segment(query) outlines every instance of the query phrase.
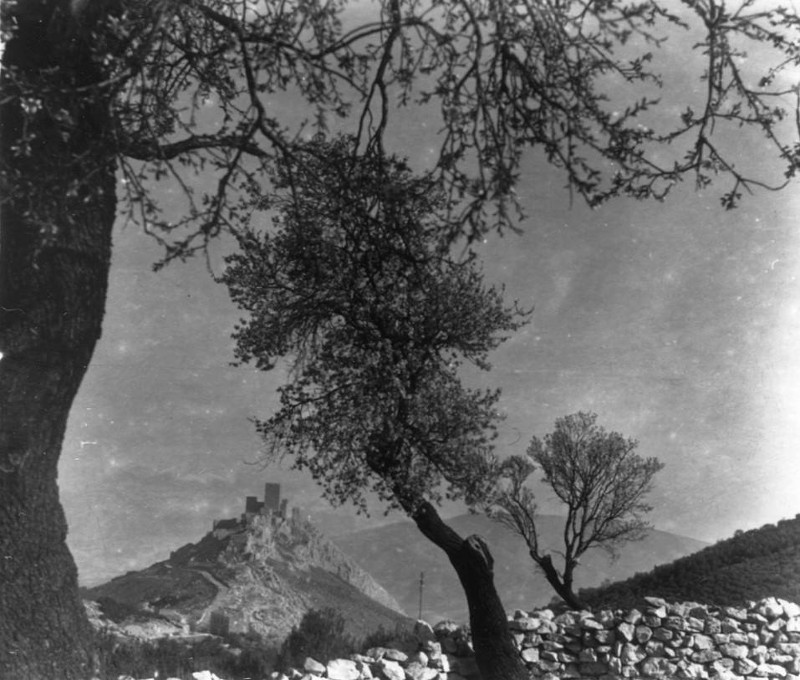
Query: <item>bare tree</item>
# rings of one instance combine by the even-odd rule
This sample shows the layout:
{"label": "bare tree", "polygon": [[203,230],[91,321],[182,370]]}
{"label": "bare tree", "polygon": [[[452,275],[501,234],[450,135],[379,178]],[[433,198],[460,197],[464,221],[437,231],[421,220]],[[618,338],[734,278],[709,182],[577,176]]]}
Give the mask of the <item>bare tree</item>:
{"label": "bare tree", "polygon": [[[500,463],[498,487],[488,505],[489,515],[522,537],[534,562],[538,565],[557,594],[571,607],[578,609],[582,604],[574,591],[574,574],[581,556],[592,548],[603,548],[615,557],[621,544],[642,539],[651,526],[643,517],[653,509],[642,500],[651,491],[653,476],[664,467],[656,458],[643,458],[635,453],[638,443],[615,432],[608,432],[596,424],[597,414],[581,412],[555,420],[555,430],[542,441],[534,436],[525,457],[514,456]],[[560,571],[542,543],[537,529],[537,506],[534,493],[525,483],[537,467],[537,463],[544,474],[544,481],[566,507]]]}

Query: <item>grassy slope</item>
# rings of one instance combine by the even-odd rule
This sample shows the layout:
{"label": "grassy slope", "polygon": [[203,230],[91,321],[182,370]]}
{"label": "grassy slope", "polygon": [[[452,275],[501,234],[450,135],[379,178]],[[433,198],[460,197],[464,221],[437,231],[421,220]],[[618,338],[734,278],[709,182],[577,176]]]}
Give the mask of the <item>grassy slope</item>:
{"label": "grassy slope", "polygon": [[738,532],[734,537],[721,541],[698,552],[610,586],[585,593],[585,597],[595,605],[628,607],[634,605],[643,595],[654,595],[673,600],[689,600],[720,605],[740,605],[748,601],[773,596],[800,603],[800,517],[746,532]]}

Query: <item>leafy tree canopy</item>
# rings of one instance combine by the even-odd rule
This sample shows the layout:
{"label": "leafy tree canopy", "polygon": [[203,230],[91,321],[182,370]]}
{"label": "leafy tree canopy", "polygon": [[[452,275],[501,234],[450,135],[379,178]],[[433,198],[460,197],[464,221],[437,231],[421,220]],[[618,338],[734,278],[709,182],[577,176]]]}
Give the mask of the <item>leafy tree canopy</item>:
{"label": "leafy tree canopy", "polygon": [[475,260],[468,252],[456,258],[440,217],[446,200],[429,179],[414,176],[401,160],[375,155],[352,157],[353,139],[344,137],[331,142],[313,140],[280,166],[274,181],[280,191],[273,203],[278,212],[271,230],[249,233],[241,239],[241,251],[228,259],[229,266],[223,278],[235,303],[249,314],[235,332],[237,358],[270,369],[276,357],[290,356],[292,372],[280,391],[280,410],[257,427],[277,454],[290,453],[296,467],[310,470],[332,502],[352,501],[364,508],[364,491],[371,488],[392,507],[410,508],[422,500],[439,501],[444,481],[448,497],[475,496],[485,481],[495,423],[497,392],[464,388],[457,371],[463,360],[487,369],[486,354],[524,321],[524,314],[502,302],[502,290],[486,286]]}

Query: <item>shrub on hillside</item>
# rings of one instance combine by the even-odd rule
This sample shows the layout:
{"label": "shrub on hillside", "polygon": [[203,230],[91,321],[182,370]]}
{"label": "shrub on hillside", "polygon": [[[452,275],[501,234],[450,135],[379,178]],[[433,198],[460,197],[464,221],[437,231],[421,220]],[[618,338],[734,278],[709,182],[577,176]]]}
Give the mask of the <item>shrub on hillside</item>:
{"label": "shrub on hillside", "polygon": [[97,602],[102,612],[107,618],[116,623],[120,623],[127,619],[145,617],[150,616],[135,605],[123,603],[105,596],[97,598]]}
{"label": "shrub on hillside", "polygon": [[111,635],[99,635],[95,647],[100,665],[102,680],[115,680],[122,676],[131,676],[135,678],[152,677],[157,673],[157,677],[186,677],[194,671],[209,670],[228,680],[263,677],[272,671],[277,650],[266,645],[262,641],[239,635],[236,641],[232,637],[226,641],[236,646],[232,649],[219,638],[211,638],[194,643],[189,643],[176,639],[163,638],[149,641],[135,640],[122,640]]}
{"label": "shrub on hillside", "polygon": [[312,609],[306,613],[297,627],[293,628],[282,645],[278,658],[277,668],[284,670],[302,667],[307,656],[322,661],[347,656],[355,651],[357,646],[354,638],[345,632],[345,621],[341,614],[331,607],[319,610]]}
{"label": "shrub on hillside", "polygon": [[370,633],[362,640],[359,646],[362,653],[370,649],[378,647],[394,648],[402,650],[407,647],[416,649],[418,642],[416,637],[411,629],[403,629],[391,631],[381,626],[377,630]]}

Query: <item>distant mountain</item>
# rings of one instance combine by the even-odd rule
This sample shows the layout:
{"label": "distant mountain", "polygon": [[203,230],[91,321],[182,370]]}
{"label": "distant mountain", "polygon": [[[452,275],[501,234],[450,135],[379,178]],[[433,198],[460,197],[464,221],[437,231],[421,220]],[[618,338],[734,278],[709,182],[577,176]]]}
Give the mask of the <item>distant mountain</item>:
{"label": "distant mountain", "polygon": [[169,558],[140,571],[129,572],[104,584],[83,590],[84,599],[100,603],[90,607],[95,619],[100,620],[98,608],[130,634],[146,637],[207,631],[221,625],[234,632],[254,631],[266,639],[277,640],[283,639],[309,609],[331,607],[340,612],[347,622],[347,631],[359,638],[381,627],[393,630],[397,624],[408,622],[396,600],[355,563],[298,513],[286,518],[280,513],[257,513],[240,520],[222,520],[199,543],[186,545],[172,553]]}
{"label": "distant mountain", "polygon": [[[424,537],[411,521],[406,521],[334,536],[332,540],[355,560],[393,595],[410,616],[419,615],[420,573],[424,572],[423,597],[423,618],[434,621],[447,618],[466,623],[468,615],[464,596],[452,567],[443,552]],[[553,598],[554,592],[531,560],[521,539],[502,526],[481,515],[464,514],[446,521],[462,535],[479,534],[489,543],[495,560],[496,583],[506,609],[510,611],[517,608],[528,610],[547,603]],[[614,581],[699,550],[709,544],[694,539],[660,531],[652,531],[645,540],[625,546],[618,560],[614,563],[603,550],[590,551],[584,558],[576,573],[577,587],[597,586],[606,581]],[[541,516],[539,526],[543,544],[557,551],[563,527],[563,519],[555,516]]]}
{"label": "distant mountain", "polygon": [[621,607],[633,606],[644,595],[658,596],[670,600],[688,600],[718,605],[742,605],[748,601],[773,596],[800,603],[800,514],[793,519],[784,520],[745,532],[739,531],[731,538],[719,542],[695,553],[618,583],[583,593],[584,598],[594,604]]}

